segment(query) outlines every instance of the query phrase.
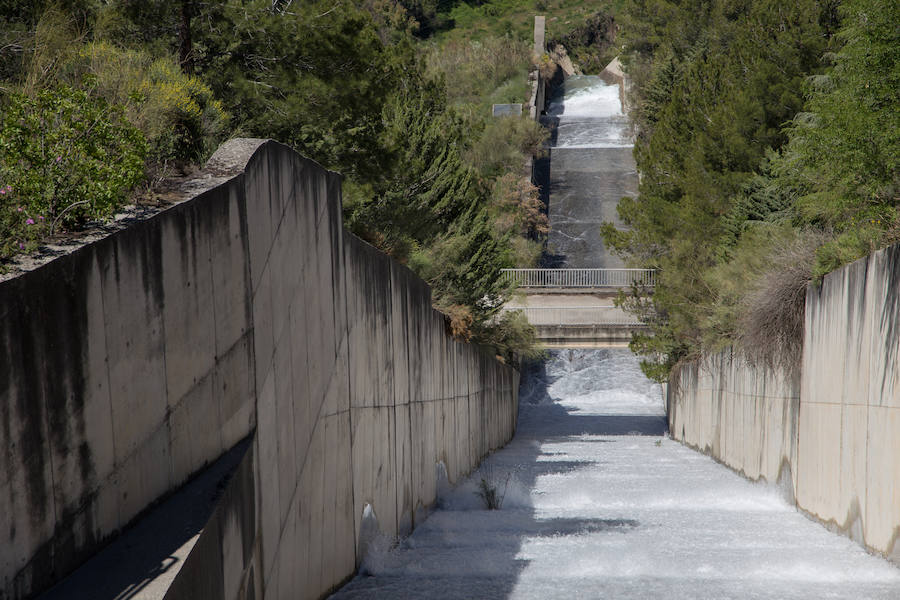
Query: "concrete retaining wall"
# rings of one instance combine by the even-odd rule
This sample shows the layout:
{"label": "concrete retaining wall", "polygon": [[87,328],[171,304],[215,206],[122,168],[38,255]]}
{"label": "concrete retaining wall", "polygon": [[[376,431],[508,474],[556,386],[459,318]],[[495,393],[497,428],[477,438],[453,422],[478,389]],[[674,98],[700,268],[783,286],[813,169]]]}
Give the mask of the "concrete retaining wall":
{"label": "concrete retaining wall", "polygon": [[804,348],[800,375],[791,379],[780,373],[747,367],[726,353],[710,357],[704,364],[686,366],[673,374],[669,390],[669,425],[673,436],[708,453],[751,478],[786,481],[787,468],[797,506],[819,520],[900,565],[900,396],[900,245],[895,245],[829,274],[820,288],[810,287],[807,292]]}
{"label": "concrete retaining wall", "polygon": [[900,564],[900,546],[897,541],[900,524],[900,320],[900,245],[895,245],[828,275],[820,290],[808,290],[801,390],[798,503],[805,510]]}
{"label": "concrete retaining wall", "polygon": [[797,426],[800,397],[799,379],[765,368],[754,368],[727,351],[706,358],[703,362],[686,365],[673,373],[668,386],[669,405],[668,410],[670,435],[676,439],[714,457],[751,479],[761,479],[782,485],[792,495],[794,487],[793,467],[797,457]]}
{"label": "concrete retaining wall", "polygon": [[382,530],[392,535],[410,530],[419,512],[435,500],[435,463],[443,462],[452,481],[472,469],[486,453],[510,439],[515,427],[518,374],[481,349],[454,341],[447,333],[443,317],[431,308],[430,289],[411,272],[342,230],[339,177],[275,142],[236,140],[225,145],[210,162],[213,167],[203,193],[15,279],[0,283],[0,476],[0,597],[20,598],[59,579],[146,508],[255,429],[253,445],[166,597],[317,598],[351,574],[361,558],[357,539],[364,505],[372,505]]}
{"label": "concrete retaining wall", "polygon": [[626,345],[631,341],[633,331],[642,329],[638,327],[611,325],[556,325],[534,324],[537,339],[547,347],[589,347],[609,345]]}

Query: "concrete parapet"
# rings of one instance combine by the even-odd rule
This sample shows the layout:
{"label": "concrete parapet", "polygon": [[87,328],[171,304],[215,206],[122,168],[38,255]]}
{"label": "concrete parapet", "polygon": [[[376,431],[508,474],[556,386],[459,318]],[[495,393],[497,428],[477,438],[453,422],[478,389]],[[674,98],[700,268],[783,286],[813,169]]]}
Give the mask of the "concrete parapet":
{"label": "concrete parapet", "polygon": [[630,341],[634,332],[644,330],[639,326],[590,324],[578,325],[560,325],[534,324],[537,339],[545,346],[566,348],[573,347],[603,347],[609,345],[627,345]]}
{"label": "concrete parapet", "polygon": [[22,598],[60,579],[149,507],[251,433],[253,442],[213,515],[175,577],[167,598],[318,598],[350,576],[362,559],[358,536],[364,507],[370,504],[384,534],[406,534],[435,498],[435,464],[443,463],[454,481],[514,434],[518,374],[485,350],[452,340],[442,316],[431,307],[430,289],[410,271],[342,229],[340,178],[275,141],[233,139],[211,158],[209,175],[222,181],[150,218],[114,233],[0,285],[0,448],[0,598]]}
{"label": "concrete parapet", "polygon": [[546,52],[545,31],[545,16],[535,16],[534,21],[534,34],[532,60],[532,66],[529,73],[529,77],[532,87],[528,103],[528,108],[530,119],[539,120],[545,106],[546,100],[546,93],[547,83],[541,73],[539,67],[540,62],[543,56]]}

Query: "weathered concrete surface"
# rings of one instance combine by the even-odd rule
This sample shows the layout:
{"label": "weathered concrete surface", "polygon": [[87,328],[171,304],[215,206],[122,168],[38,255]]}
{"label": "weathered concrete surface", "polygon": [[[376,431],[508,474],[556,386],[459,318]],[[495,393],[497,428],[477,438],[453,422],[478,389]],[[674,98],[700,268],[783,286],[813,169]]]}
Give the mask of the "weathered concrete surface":
{"label": "weathered concrete surface", "polygon": [[617,78],[622,81],[626,79],[622,63],[618,57],[616,57],[605,67],[601,73],[601,75],[608,75]]}
{"label": "weathered concrete surface", "polygon": [[668,409],[669,429],[672,437],[714,457],[753,480],[761,479],[782,485],[788,495],[792,495],[796,481],[792,466],[797,464],[797,426],[800,403],[799,379],[768,368],[750,366],[728,350],[706,358],[702,364],[687,364],[674,372],[668,387],[669,404]]}
{"label": "weathered concrete surface", "polygon": [[801,387],[802,391],[799,431],[801,441],[799,459],[801,467],[797,501],[805,510],[900,564],[900,545],[896,542],[900,529],[900,334],[900,245],[895,245],[828,275],[820,289],[809,288],[807,295],[806,326]]}
{"label": "weathered concrete surface", "polygon": [[608,291],[594,292],[586,288],[580,293],[544,293],[544,289],[537,293],[526,293],[513,298],[504,305],[504,310],[522,310],[529,322],[535,329],[537,339],[546,347],[599,347],[627,345],[633,332],[647,329],[635,322],[635,318],[620,308],[614,306],[614,294]]}
{"label": "weathered concrete surface", "polygon": [[599,348],[613,346],[627,346],[631,339],[634,331],[642,329],[640,327],[621,325],[562,325],[536,324],[535,329],[537,338],[543,346],[550,348]]}
{"label": "weathered concrete surface", "polygon": [[546,102],[546,96],[547,82],[541,74],[538,64],[546,50],[545,41],[545,16],[535,16],[534,21],[533,46],[533,55],[532,66],[529,72],[529,80],[531,84],[531,91],[526,105],[530,118],[538,121],[544,110]]}
{"label": "weathered concrete surface", "polygon": [[546,47],[545,40],[545,30],[546,20],[545,16],[535,16],[534,21],[534,33],[533,37],[534,39],[533,52],[538,55],[540,55],[545,52]]}
{"label": "weathered concrete surface", "polygon": [[155,216],[77,250],[23,276],[0,283],[0,448],[0,597],[20,598],[56,582],[148,507],[254,431],[250,464],[231,480],[220,505],[186,559],[171,568],[178,572],[166,598],[317,598],[351,574],[360,558],[357,537],[363,506],[371,503],[386,534],[405,531],[434,499],[435,464],[443,461],[452,480],[471,469],[485,453],[509,440],[515,426],[517,373],[480,349],[456,342],[447,334],[443,317],[431,308],[430,289],[408,270],[342,230],[339,177],[277,143],[234,139],[213,157],[211,175],[232,178]]}
{"label": "weathered concrete surface", "polygon": [[0,597],[20,598],[59,579],[157,498],[185,482],[188,477],[246,436],[254,426],[252,362],[252,331],[245,254],[246,228],[241,226],[242,199],[218,187],[129,228],[120,230],[21,276],[0,283],[0,448]]}
{"label": "weathered concrete surface", "polygon": [[[503,306],[510,309],[530,307],[539,308],[586,307],[613,307],[615,299],[618,294],[618,290],[605,290],[594,288],[552,288],[523,292],[521,287],[518,295],[513,297]],[[621,314],[625,315],[624,310]]]}
{"label": "weathered concrete surface", "polygon": [[724,354],[711,357],[705,365],[687,365],[672,375],[669,397],[671,435],[708,453],[750,477],[784,481],[788,467],[797,506],[824,523],[900,564],[900,434],[900,245],[895,245],[827,275],[821,288],[810,287],[807,292],[804,350],[799,377],[789,379],[780,373],[747,367]]}
{"label": "weathered concrete surface", "polygon": [[559,259],[552,266],[565,267],[624,268],[624,262],[605,248],[600,232],[601,223],[608,221],[621,225],[616,208],[622,196],[636,194],[636,169],[631,148],[553,148],[550,152],[550,195],[549,214],[551,229],[548,240],[548,252]]}

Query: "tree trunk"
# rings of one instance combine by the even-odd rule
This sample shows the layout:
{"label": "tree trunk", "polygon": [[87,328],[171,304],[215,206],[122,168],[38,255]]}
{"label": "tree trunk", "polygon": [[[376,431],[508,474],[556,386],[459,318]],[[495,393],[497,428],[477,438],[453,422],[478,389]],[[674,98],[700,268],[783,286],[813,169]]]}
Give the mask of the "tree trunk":
{"label": "tree trunk", "polygon": [[191,31],[192,5],[192,0],[181,0],[181,15],[179,35],[179,59],[181,68],[184,73],[189,74],[193,74],[193,61]]}

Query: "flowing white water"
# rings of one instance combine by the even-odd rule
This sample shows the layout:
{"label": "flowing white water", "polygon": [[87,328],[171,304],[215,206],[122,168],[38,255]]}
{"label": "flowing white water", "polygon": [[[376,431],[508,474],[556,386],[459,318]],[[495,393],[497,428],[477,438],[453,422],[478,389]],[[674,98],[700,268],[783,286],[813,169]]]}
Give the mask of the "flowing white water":
{"label": "flowing white water", "polygon": [[554,352],[554,358],[536,368],[532,368],[523,379],[519,397],[526,411],[533,405],[560,406],[566,409],[566,415],[633,415],[665,417],[661,386],[647,379],[640,370],[638,363],[630,352],[619,350],[566,350]]}
{"label": "flowing white water", "polygon": [[552,116],[563,116],[567,118],[606,118],[618,116],[623,116],[619,85],[610,85],[597,76],[576,75],[568,78],[551,99],[547,113]]}
{"label": "flowing white water", "polygon": [[[381,554],[368,562],[372,576],[359,576],[333,596],[337,598],[511,598],[529,600],[595,598],[647,600],[668,599],[895,599],[900,597],[900,571],[881,559],[869,555],[849,539],[830,533],[785,503],[776,488],[749,482],[709,458],[656,434],[664,415],[660,388],[641,376],[635,356],[624,350],[556,350],[543,365],[535,365],[523,372],[518,433],[511,443],[490,457],[478,472],[443,495],[438,509],[393,551],[379,544]],[[507,494],[500,511],[486,511],[476,494],[481,477],[493,482]],[[622,428],[633,430],[633,435],[609,435]]]}
{"label": "flowing white water", "polygon": [[622,109],[621,90],[620,85],[607,83],[597,76],[574,76],[567,79],[563,85],[555,91],[548,106],[547,115],[558,118],[557,135],[554,147],[561,148],[615,148],[632,146],[631,129]]}

